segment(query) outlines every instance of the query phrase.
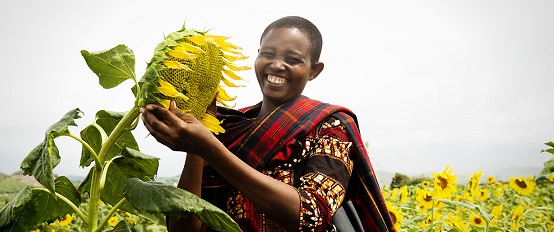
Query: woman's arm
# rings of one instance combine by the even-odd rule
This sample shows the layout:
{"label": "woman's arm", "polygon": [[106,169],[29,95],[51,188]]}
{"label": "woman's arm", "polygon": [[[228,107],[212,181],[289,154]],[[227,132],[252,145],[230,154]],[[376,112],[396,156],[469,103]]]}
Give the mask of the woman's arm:
{"label": "woman's arm", "polygon": [[300,199],[297,191],[291,186],[265,175],[251,167],[233,154],[202,124],[191,115],[183,114],[172,105],[169,110],[156,105],[148,105],[145,109],[141,109],[144,124],[153,136],[161,143],[174,150],[198,154],[214,168],[229,182],[240,191],[263,213],[269,218],[289,231],[297,231],[299,227],[299,219]]}
{"label": "woman's arm", "polygon": [[[184,167],[181,174],[177,187],[188,191],[200,197],[201,195],[202,174],[204,161],[201,157],[193,154],[187,154]],[[167,227],[169,232],[182,231],[200,231],[202,224],[200,220],[196,217],[190,213],[189,217],[183,218],[168,217],[168,223]]]}

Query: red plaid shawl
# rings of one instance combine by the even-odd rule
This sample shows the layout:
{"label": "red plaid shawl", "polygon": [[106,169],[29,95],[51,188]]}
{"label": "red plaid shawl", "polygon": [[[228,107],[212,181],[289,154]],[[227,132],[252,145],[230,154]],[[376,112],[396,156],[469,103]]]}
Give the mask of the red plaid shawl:
{"label": "red plaid shawl", "polygon": [[349,110],[343,107],[329,104],[310,99],[304,96],[300,96],[296,99],[288,102],[277,108],[272,112],[261,117],[257,117],[261,103],[239,110],[235,110],[223,108],[218,109],[218,118],[223,120],[223,126],[227,131],[219,135],[219,139],[236,155],[255,169],[260,170],[272,159],[279,150],[286,149],[285,145],[290,140],[298,138],[302,139],[321,122],[330,115],[342,121],[350,136],[354,149],[351,157],[354,162],[354,169],[345,200],[351,200],[356,207],[359,216],[366,231],[394,231],[392,221],[388,211],[358,129],[356,116]]}

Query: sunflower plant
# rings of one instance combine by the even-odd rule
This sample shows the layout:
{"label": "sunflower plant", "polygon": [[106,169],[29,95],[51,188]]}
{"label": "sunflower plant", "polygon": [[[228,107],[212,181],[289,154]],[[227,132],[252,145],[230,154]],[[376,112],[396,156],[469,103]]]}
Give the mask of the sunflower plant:
{"label": "sunflower plant", "polygon": [[[38,187],[27,186],[19,192],[15,198],[0,210],[0,231],[30,231],[41,225],[52,223],[62,226],[74,220],[84,225],[78,230],[101,231],[108,229],[130,231],[135,220],[119,220],[121,212],[137,215],[157,225],[165,225],[165,216],[183,217],[192,214],[213,229],[220,231],[240,231],[239,227],[225,212],[191,193],[173,186],[154,181],[158,168],[158,158],[141,152],[131,131],[138,125],[140,108],[151,103],[167,106],[170,101],[175,101],[181,111],[194,115],[213,133],[225,132],[213,112],[209,112],[208,107],[214,101],[227,105],[234,99],[228,95],[223,87],[238,87],[233,81],[242,79],[233,72],[250,68],[235,66],[233,62],[247,58],[240,53],[241,48],[226,41],[227,37],[211,35],[206,31],[187,29],[183,26],[181,30],[171,33],[158,44],[142,78],[137,80],[134,69],[135,59],[132,50],[122,44],[105,51],[96,52],[80,51],[88,66],[99,77],[99,84],[106,89],[112,89],[128,79],[135,83],[132,89],[135,99],[130,110],[126,112],[118,112],[103,110],[97,112],[93,123],[86,127],[77,135],[68,130],[70,126],[77,126],[75,120],[81,118],[83,112],[77,108],[71,110],[46,130],[44,140],[30,152],[22,162],[20,167],[24,174],[33,176],[42,186]],[[77,187],[65,176],[55,177],[53,170],[61,159],[55,140],[63,136],[71,137],[82,145],[80,167],[90,167],[90,171],[82,183]],[[109,211],[105,212],[106,207],[99,207],[104,204],[109,205]]]}

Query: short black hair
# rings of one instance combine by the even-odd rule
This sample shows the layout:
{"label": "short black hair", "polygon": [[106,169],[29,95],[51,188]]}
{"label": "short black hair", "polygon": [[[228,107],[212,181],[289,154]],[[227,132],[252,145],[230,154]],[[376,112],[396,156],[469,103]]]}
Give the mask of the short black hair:
{"label": "short black hair", "polygon": [[276,28],[296,28],[305,33],[310,41],[311,55],[312,64],[319,61],[320,56],[322,48],[322,36],[319,30],[313,23],[306,19],[298,16],[287,16],[276,20],[267,26],[263,32],[260,39],[260,44],[269,31]]}

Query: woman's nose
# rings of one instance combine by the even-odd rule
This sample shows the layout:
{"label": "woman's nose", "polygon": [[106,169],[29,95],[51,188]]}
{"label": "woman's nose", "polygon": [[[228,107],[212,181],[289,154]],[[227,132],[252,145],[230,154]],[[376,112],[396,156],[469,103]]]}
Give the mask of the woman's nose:
{"label": "woman's nose", "polygon": [[285,66],[285,64],[283,60],[279,59],[273,59],[271,62],[270,68],[271,67],[272,69],[279,70],[284,70]]}

